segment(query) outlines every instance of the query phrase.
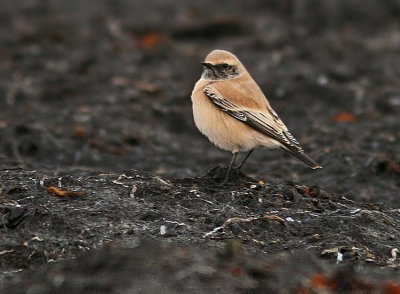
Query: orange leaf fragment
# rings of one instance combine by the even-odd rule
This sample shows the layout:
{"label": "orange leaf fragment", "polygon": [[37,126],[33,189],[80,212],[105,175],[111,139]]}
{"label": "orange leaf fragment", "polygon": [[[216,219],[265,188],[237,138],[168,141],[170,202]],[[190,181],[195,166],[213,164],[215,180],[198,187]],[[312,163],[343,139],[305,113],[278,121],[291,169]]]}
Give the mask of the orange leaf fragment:
{"label": "orange leaf fragment", "polygon": [[400,283],[396,282],[394,282],[386,284],[384,288],[385,288],[386,292],[389,294],[400,294]]}
{"label": "orange leaf fragment", "polygon": [[52,194],[59,197],[64,197],[62,198],[69,196],[83,196],[87,193],[85,191],[79,192],[81,191],[62,190],[56,187],[52,186],[48,188],[47,189],[47,193]]}
{"label": "orange leaf fragment", "polygon": [[86,130],[84,126],[76,126],[73,132],[73,136],[77,138],[82,138],[86,136]]}
{"label": "orange leaf fragment", "polygon": [[347,112],[343,112],[334,116],[333,119],[336,122],[355,122],[357,120],[356,116],[351,113]]}
{"label": "orange leaf fragment", "polygon": [[319,273],[315,273],[312,278],[310,282],[311,289],[312,288],[316,290],[318,289],[322,289],[326,290],[328,289],[336,291],[337,287],[338,286],[336,281],[327,277],[323,274]]}
{"label": "orange leaf fragment", "polygon": [[240,277],[244,275],[244,269],[238,265],[237,265],[235,266],[234,266],[230,268],[230,272],[234,275]]}
{"label": "orange leaf fragment", "polygon": [[327,279],[324,275],[317,273],[312,277],[311,282],[311,284],[313,288],[317,288],[326,287],[328,283]]}
{"label": "orange leaf fragment", "polygon": [[161,35],[157,33],[153,32],[150,32],[141,37],[140,42],[140,44],[144,47],[151,49],[154,48],[160,44],[161,39]]}
{"label": "orange leaf fragment", "polygon": [[282,218],[276,215],[265,215],[264,218],[271,220],[276,220],[282,223],[285,223],[285,220]]}

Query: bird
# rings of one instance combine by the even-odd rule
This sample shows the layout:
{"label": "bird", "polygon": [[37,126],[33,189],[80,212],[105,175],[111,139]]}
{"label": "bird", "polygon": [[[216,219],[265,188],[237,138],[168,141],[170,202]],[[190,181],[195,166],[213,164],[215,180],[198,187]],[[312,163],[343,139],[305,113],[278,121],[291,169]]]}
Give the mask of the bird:
{"label": "bird", "polygon": [[222,184],[227,183],[237,156],[238,152],[247,152],[242,161],[235,168],[240,170],[255,148],[264,147],[271,149],[282,149],[295,156],[313,169],[322,168],[322,166],[306,155],[299,143],[290,132],[274,110],[258,85],[235,55],[225,50],[212,50],[202,63],[203,71],[201,77],[195,85],[191,96],[194,121],[197,128],[204,135],[214,144],[221,149],[233,153],[227,172]]}

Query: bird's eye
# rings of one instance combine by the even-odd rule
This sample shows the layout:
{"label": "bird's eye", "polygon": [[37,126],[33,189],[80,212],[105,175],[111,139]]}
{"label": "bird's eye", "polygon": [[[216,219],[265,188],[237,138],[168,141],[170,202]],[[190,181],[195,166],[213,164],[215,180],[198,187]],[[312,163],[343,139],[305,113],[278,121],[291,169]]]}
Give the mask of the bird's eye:
{"label": "bird's eye", "polygon": [[228,64],[224,63],[223,65],[222,63],[222,68],[226,69],[230,66]]}

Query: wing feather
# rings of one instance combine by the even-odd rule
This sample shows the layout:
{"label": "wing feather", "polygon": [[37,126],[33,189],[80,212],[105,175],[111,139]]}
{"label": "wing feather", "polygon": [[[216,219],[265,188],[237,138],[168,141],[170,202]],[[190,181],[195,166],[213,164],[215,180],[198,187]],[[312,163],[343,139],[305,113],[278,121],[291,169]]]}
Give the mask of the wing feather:
{"label": "wing feather", "polygon": [[304,154],[304,152],[299,143],[287,129],[283,123],[272,109],[268,109],[264,112],[247,109],[236,105],[221,95],[212,85],[208,85],[204,89],[205,94],[216,107],[233,117],[241,121],[252,128],[269,137],[275,140],[281,144],[282,148],[300,159],[313,168],[319,168],[320,166],[313,160]]}
{"label": "wing feather", "polygon": [[218,93],[218,91],[213,88],[212,85],[208,85],[203,89],[205,94],[216,107],[248,125],[254,129],[276,140],[280,143],[287,147],[291,146],[296,147],[300,150],[302,150],[299,145],[299,144],[295,139],[286,129],[286,127],[282,128],[281,129],[282,121],[278,126],[275,122],[276,118],[262,112],[240,108],[233,103],[228,100]]}

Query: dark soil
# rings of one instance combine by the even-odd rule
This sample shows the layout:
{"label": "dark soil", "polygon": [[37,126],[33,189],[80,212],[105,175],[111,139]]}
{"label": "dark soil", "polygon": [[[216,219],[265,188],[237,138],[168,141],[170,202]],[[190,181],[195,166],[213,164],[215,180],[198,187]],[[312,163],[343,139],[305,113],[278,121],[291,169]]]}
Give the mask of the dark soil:
{"label": "dark soil", "polygon": [[[111,1],[1,0],[0,8],[0,293],[383,293],[400,293],[400,155],[400,2],[396,1],[196,1]],[[219,150],[197,131],[193,122],[190,97],[192,89],[201,72],[200,63],[212,49],[227,49],[238,56],[268,96],[272,105],[309,155],[325,167],[321,170],[311,170],[285,152],[259,149],[250,158],[241,172],[235,170],[228,185],[221,185],[231,154]]]}

